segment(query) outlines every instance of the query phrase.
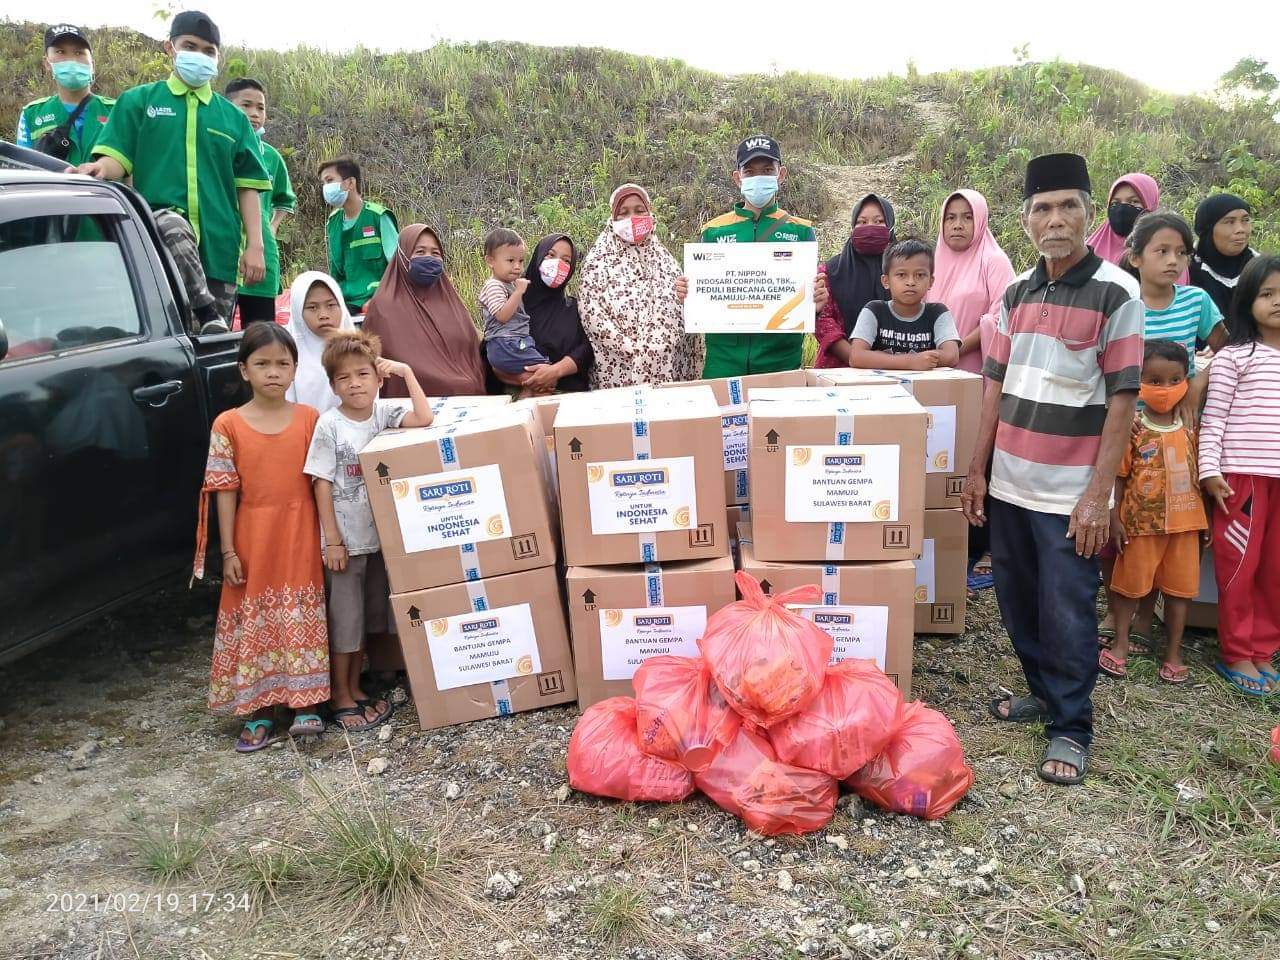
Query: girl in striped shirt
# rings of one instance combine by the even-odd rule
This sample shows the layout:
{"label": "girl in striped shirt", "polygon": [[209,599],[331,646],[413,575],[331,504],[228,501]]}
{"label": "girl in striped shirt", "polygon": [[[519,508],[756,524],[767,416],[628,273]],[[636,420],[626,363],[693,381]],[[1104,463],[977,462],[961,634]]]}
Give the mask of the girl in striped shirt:
{"label": "girl in striped shirt", "polygon": [[1218,589],[1220,662],[1214,668],[1242,694],[1261,698],[1280,691],[1280,674],[1272,661],[1280,647],[1280,256],[1257,256],[1243,271],[1231,305],[1231,339],[1212,361],[1200,436],[1199,475],[1205,494],[1216,505],[1212,512],[1213,552]]}

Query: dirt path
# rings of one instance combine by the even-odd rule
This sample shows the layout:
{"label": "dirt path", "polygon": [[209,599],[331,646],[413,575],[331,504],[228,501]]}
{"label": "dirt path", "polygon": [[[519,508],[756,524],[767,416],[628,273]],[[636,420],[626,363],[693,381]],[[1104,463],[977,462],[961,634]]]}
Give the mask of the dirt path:
{"label": "dirt path", "polygon": [[[820,238],[845,237],[849,228],[849,216],[854,203],[870,192],[892,197],[896,185],[903,172],[915,160],[914,153],[908,152],[869,164],[851,165],[813,164],[812,168],[823,178],[830,201],[827,216],[816,225]],[[932,100],[919,100],[912,103],[918,122],[933,132],[942,133],[954,118],[954,113],[948,105]]]}

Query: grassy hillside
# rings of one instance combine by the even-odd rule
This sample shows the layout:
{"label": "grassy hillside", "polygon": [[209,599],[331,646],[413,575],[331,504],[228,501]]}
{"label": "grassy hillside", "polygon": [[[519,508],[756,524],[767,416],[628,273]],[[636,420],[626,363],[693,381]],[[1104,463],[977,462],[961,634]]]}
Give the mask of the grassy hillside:
{"label": "grassy hillside", "polygon": [[[299,195],[299,209],[281,233],[287,274],[323,262],[323,205],[313,183],[320,158],[350,151],[364,162],[369,194],[391,205],[403,224],[419,219],[446,227],[454,273],[465,297],[484,277],[477,241],[492,226],[508,224],[532,239],[551,230],[570,232],[582,244],[591,243],[607,216],[607,194],[620,181],[639,180],[654,194],[663,240],[676,248],[702,221],[732,203],[731,148],[746,133],[765,129],[783,142],[791,175],[784,194],[787,207],[803,217],[840,220],[829,190],[832,172],[899,158],[890,179],[905,231],[935,237],[938,202],[953,187],[974,186],[991,198],[996,229],[1017,264],[1029,256],[1016,216],[1022,170],[1028,157],[1046,149],[1077,149],[1088,153],[1100,194],[1118,173],[1137,168],[1154,174],[1166,189],[1166,203],[1188,212],[1209,189],[1229,186],[1255,202],[1262,217],[1259,241],[1274,247],[1280,199],[1280,129],[1260,106],[1225,108],[1201,99],[1165,97],[1115,73],[1063,64],[1030,64],[965,73],[849,81],[799,74],[725,78],[675,62],[594,49],[544,48],[506,44],[440,45],[421,53],[228,50],[220,82],[246,73],[263,81],[270,91],[267,137],[285,155]],[[23,102],[48,90],[39,68],[41,33],[33,23],[0,23],[0,116],[10,125]],[[106,30],[93,34],[101,89],[110,93],[165,74],[158,43],[130,31]],[[824,251],[834,251],[844,237],[831,229],[822,238]]]}

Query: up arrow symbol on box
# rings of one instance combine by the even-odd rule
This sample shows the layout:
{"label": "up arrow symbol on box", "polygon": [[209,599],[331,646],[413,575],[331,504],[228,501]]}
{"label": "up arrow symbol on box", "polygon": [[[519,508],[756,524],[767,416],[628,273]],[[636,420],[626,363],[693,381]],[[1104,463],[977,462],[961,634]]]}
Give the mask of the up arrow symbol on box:
{"label": "up arrow symbol on box", "polygon": [[389,475],[389,468],[384,464],[386,463],[379,462],[375,469],[378,476],[384,479]]}
{"label": "up arrow symbol on box", "polygon": [[775,430],[771,430],[766,435],[766,440],[768,444],[772,446],[777,444],[779,437]]}

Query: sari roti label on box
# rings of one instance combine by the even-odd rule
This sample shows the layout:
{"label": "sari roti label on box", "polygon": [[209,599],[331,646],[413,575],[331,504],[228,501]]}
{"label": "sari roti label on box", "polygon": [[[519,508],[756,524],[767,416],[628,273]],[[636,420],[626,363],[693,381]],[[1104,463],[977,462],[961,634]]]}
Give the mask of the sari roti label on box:
{"label": "sari roti label on box", "polygon": [[393,499],[406,554],[416,552],[511,537],[511,528],[500,469],[492,464],[465,469],[413,477],[392,481]]}
{"label": "sari roti label on box", "polygon": [[697,526],[695,475],[694,457],[663,458],[589,463],[587,467],[588,502],[593,534],[640,533],[691,529]]}
{"label": "sari roti label on box", "polygon": [[706,606],[692,606],[636,608],[632,609],[603,609],[599,611],[601,651],[604,681],[630,680],[641,663],[653,656],[666,655],[697,657],[699,653],[696,641],[704,634],[707,620]]}
{"label": "sari roti label on box", "polygon": [[888,606],[802,606],[796,608],[797,612],[829,634],[835,641],[830,663],[852,658],[873,659],[882,671],[885,670],[888,632]]}
{"label": "sari roti label on box", "polygon": [[892,444],[871,445],[789,446],[785,447],[785,521],[790,522],[892,522],[898,519],[900,447]]}
{"label": "sari roti label on box", "polygon": [[541,673],[541,663],[529,604],[520,604],[491,610],[426,621],[424,627],[437,689],[443,691],[479,683],[489,683]]}
{"label": "sari roti label on box", "polygon": [[721,416],[725,471],[745,470],[748,466],[748,409],[746,403],[721,408]]}
{"label": "sari roti label on box", "polygon": [[955,456],[957,417],[956,406],[927,406],[928,426],[926,440],[926,473],[948,473],[952,471]]}

